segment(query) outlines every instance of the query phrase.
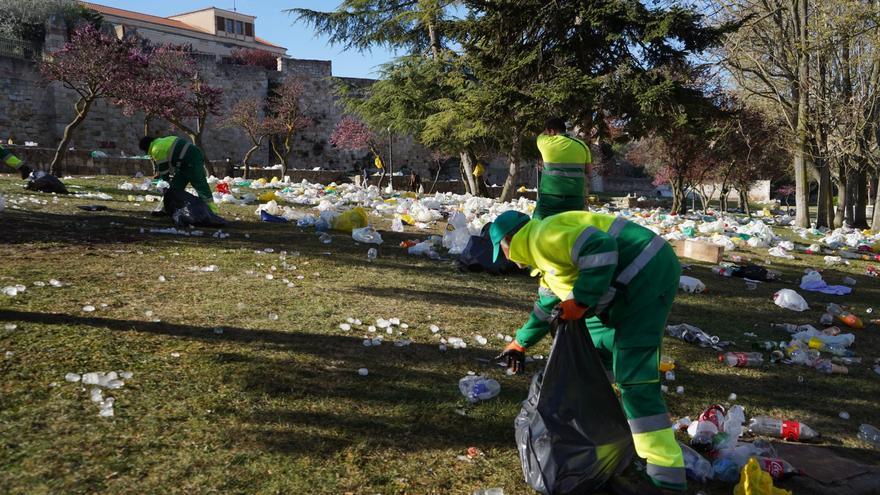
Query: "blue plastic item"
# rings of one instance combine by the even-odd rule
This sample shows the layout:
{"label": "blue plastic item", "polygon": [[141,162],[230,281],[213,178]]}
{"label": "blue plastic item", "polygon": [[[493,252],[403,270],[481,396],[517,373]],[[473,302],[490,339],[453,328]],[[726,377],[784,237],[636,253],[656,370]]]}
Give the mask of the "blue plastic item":
{"label": "blue plastic item", "polygon": [[283,217],[270,214],[264,210],[261,210],[261,221],[273,223],[285,223],[289,221]]}

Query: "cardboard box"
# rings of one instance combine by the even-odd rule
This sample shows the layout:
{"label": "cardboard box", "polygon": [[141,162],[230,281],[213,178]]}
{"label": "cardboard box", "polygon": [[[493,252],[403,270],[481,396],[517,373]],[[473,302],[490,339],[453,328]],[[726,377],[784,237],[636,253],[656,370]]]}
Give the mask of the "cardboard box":
{"label": "cardboard box", "polygon": [[720,263],[724,252],[724,248],[714,244],[687,239],[688,240],[679,240],[670,242],[676,253],[679,258],[686,258],[716,264]]}

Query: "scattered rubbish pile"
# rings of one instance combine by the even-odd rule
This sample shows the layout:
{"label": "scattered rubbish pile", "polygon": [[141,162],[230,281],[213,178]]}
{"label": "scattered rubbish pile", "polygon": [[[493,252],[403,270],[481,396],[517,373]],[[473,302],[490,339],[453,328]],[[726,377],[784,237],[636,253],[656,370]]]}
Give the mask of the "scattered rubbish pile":
{"label": "scattered rubbish pile", "polygon": [[108,372],[89,372],[81,375],[76,373],[67,373],[65,376],[65,381],[73,383],[81,382],[84,385],[93,385],[89,390],[90,401],[98,405],[100,417],[111,417],[115,414],[114,410],[115,398],[111,396],[104,397],[104,391],[120,389],[125,385],[124,380],[132,379],[133,373],[126,371],[112,371]]}

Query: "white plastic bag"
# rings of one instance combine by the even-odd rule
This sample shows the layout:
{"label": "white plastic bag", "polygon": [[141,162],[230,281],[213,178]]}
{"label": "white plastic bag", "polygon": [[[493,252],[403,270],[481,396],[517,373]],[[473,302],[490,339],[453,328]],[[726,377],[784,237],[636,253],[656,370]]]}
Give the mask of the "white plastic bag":
{"label": "white plastic bag", "polygon": [[790,289],[782,289],[774,294],[774,303],[782,308],[800,312],[808,309],[808,305],[804,298],[795,291]]}
{"label": "white plastic bag", "polygon": [[366,226],[368,227],[359,228],[352,230],[352,237],[356,242],[381,245],[383,241],[381,236],[372,226]]}
{"label": "white plastic bag", "polygon": [[681,275],[680,279],[679,288],[684,291],[690,293],[702,293],[706,288],[704,283],[697,279],[693,277]]}
{"label": "white plastic bag", "polygon": [[772,248],[768,251],[771,256],[788,259],[790,260],[796,258],[790,254],[780,245]]}

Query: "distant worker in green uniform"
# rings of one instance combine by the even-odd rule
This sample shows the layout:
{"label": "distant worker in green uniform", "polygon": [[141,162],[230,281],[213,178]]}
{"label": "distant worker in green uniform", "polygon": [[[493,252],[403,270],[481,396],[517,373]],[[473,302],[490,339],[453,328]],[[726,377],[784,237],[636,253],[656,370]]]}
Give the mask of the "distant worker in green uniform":
{"label": "distant worker in green uniform", "polygon": [[156,176],[169,182],[171,189],[184,191],[188,183],[197,191],[198,195],[209,207],[215,213],[219,213],[219,208],[214,202],[212,192],[208,184],[204,164],[204,156],[202,150],[187,140],[174,136],[158,138],[145,137],[140,140],[139,147],[149,155],[154,164]]}
{"label": "distant worker in green uniform", "polygon": [[476,183],[478,195],[482,197],[488,197],[489,193],[486,181],[486,168],[482,162],[483,161],[477,161],[472,174],[473,174]]}
{"label": "distant worker in green uniform", "polygon": [[22,179],[27,179],[32,172],[32,168],[25,164],[16,156],[0,144],[0,159],[8,166],[18,171]]}
{"label": "distant worker in green uniform", "polygon": [[533,218],[542,219],[565,211],[584,210],[584,197],[585,179],[588,164],[592,162],[589,147],[583,140],[567,136],[565,121],[560,118],[551,118],[546,121],[544,132],[537,137],[537,146],[542,156],[543,166],[539,185],[537,202]]}
{"label": "distant worker in green uniform", "polygon": [[678,258],[668,243],[648,229],[619,217],[582,211],[563,212],[543,220],[529,220],[528,216],[515,211],[506,211],[489,227],[496,260],[501,252],[505,257],[521,266],[528,266],[541,273],[538,296],[529,319],[516,333],[516,337],[499,356],[515,372],[523,371],[526,349],[534,345],[548,333],[552,310],[559,304],[563,320],[585,319],[592,340],[607,370],[612,373],[619,389],[622,406],[629,423],[636,451],[640,457],[647,459],[647,473],[654,485],[663,489],[682,490],[686,488],[685,469],[681,450],[675,439],[661,388],[659,369],[660,348],[665,327],[678,287],[681,270]]}

